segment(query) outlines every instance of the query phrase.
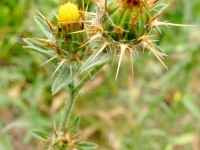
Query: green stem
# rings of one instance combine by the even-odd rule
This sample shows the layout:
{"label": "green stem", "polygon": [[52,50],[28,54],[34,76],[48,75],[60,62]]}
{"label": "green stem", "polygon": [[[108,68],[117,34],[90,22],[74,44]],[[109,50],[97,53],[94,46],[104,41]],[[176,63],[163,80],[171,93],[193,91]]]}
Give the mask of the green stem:
{"label": "green stem", "polygon": [[76,96],[77,95],[69,94],[69,96],[68,100],[65,101],[65,104],[63,116],[60,123],[59,130],[59,131],[63,131],[67,125],[70,117],[74,102],[75,102]]}
{"label": "green stem", "polygon": [[63,131],[67,126],[69,121],[70,115],[71,117],[71,112],[75,101],[78,93],[83,86],[90,80],[91,80],[91,77],[95,76],[98,71],[105,65],[103,64],[93,69],[90,74],[86,75],[86,76],[74,89],[68,90],[69,96],[69,98],[65,103],[64,111],[63,116],[60,123],[59,130],[59,131]]}

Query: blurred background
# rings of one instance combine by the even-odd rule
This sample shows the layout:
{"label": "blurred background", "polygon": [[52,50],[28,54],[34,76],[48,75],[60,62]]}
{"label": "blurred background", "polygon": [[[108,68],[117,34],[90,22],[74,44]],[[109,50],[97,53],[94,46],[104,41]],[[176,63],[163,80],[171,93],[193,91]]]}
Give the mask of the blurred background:
{"label": "blurred background", "polygon": [[[151,55],[147,49],[144,53],[139,53],[140,58],[134,56],[134,76],[131,72],[131,66],[129,58],[123,60],[118,78],[115,82],[115,75],[117,66],[117,62],[106,65],[98,75],[81,91],[74,107],[72,115],[81,114],[82,117],[81,122],[80,129],[83,140],[92,142],[96,142],[99,146],[98,150],[200,150],[200,9],[200,0],[176,0],[171,8],[161,17],[160,21],[167,21],[180,24],[192,24],[192,27],[161,27],[162,34],[155,32],[157,43],[165,52],[169,56],[164,58],[164,62],[168,67],[167,71],[152,53]],[[56,15],[54,15],[62,1],[50,0],[21,0],[17,1],[13,0],[1,0],[0,5],[0,150],[45,150],[45,144],[41,141],[37,139],[31,134],[31,130],[36,129],[44,131],[51,134],[54,121],[57,125],[62,114],[64,102],[67,98],[67,94],[64,90],[53,96],[51,93],[51,85],[54,79],[51,77],[51,73],[46,66],[39,67],[42,62],[36,53],[22,48],[24,44],[22,38],[33,37],[44,37],[34,20],[34,16],[38,15],[36,9],[43,13],[50,20],[54,20]]]}

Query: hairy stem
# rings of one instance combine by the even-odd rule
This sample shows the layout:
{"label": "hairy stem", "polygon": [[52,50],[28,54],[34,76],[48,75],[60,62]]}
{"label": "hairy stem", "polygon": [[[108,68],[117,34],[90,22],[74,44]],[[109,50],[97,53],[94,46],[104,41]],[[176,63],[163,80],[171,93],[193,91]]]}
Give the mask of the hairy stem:
{"label": "hairy stem", "polygon": [[70,99],[66,100],[65,104],[64,111],[60,124],[59,129],[59,131],[63,131],[67,126],[69,121],[69,117],[70,118],[73,107],[74,104],[78,93],[83,86],[89,81],[90,81],[92,77],[96,75],[96,73],[105,65],[103,64],[93,69],[90,74],[86,75],[84,79],[74,88],[71,88],[71,90],[68,90],[69,98]]}
{"label": "hairy stem", "polygon": [[72,109],[76,98],[76,95],[75,95],[71,93],[70,95],[69,93],[69,97],[68,100],[65,101],[65,104],[63,116],[60,123],[59,130],[59,131],[63,131],[66,127],[68,124]]}

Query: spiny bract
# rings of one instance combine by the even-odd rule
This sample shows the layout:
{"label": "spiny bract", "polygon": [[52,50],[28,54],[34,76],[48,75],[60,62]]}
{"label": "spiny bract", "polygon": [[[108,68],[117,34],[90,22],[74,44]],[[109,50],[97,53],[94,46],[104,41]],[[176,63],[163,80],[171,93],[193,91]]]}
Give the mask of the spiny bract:
{"label": "spiny bract", "polygon": [[113,58],[115,57],[116,53],[119,54],[119,59],[117,71],[116,76],[117,77],[124,52],[127,50],[130,52],[130,58],[132,63],[132,54],[137,54],[135,46],[141,43],[143,44],[144,48],[148,48],[159,60],[162,64],[166,67],[162,60],[164,58],[161,56],[165,55],[161,49],[149,40],[151,30],[155,27],[159,30],[158,26],[162,25],[166,26],[171,25],[178,25],[170,23],[163,22],[159,22],[158,18],[167,10],[171,3],[169,4],[158,3],[158,0],[107,0],[103,1],[95,1],[94,4],[96,5],[97,11],[96,13],[92,13],[88,12],[87,13],[88,18],[90,18],[90,24],[87,29],[84,29],[89,33],[91,33],[91,35],[87,42],[88,43],[103,42],[102,46],[95,51],[99,51],[93,56],[92,60],[108,47],[114,52]]}

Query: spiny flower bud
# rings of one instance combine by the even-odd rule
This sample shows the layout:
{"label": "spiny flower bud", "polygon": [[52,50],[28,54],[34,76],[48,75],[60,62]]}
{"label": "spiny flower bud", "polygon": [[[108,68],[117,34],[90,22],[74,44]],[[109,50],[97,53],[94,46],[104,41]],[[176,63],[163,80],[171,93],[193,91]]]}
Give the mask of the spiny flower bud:
{"label": "spiny flower bud", "polygon": [[88,48],[85,46],[81,46],[81,44],[86,38],[87,34],[85,33],[81,33],[73,34],[73,32],[77,32],[83,29],[84,25],[81,21],[82,19],[83,21],[83,15],[80,15],[79,12],[77,5],[70,2],[67,2],[67,3],[60,5],[57,17],[58,21],[58,22],[57,26],[52,23],[44,16],[38,11],[38,12],[42,18],[43,18],[47,25],[50,29],[52,33],[49,33],[52,35],[51,39],[36,39],[39,44],[51,50],[51,57],[46,62],[41,65],[43,65],[56,59],[60,62],[56,64],[56,68],[52,75],[52,76],[63,66],[70,70],[70,74],[72,75],[72,70],[73,70],[72,66],[80,65],[85,58],[86,60],[86,58],[88,54],[87,52]]}
{"label": "spiny flower bud", "polygon": [[161,48],[152,42],[150,38],[152,29],[155,27],[159,30],[158,26],[162,25],[167,26],[184,26],[170,23],[163,22],[159,22],[158,19],[170,6],[172,2],[169,4],[158,3],[157,4],[158,0],[103,0],[105,2],[93,1],[97,8],[97,14],[92,13],[88,13],[88,19],[91,15],[92,19],[90,21],[91,24],[87,30],[90,33],[92,33],[90,38],[82,44],[89,43],[94,43],[90,41],[94,41],[99,43],[103,43],[97,51],[99,51],[92,57],[91,62],[93,60],[102,52],[108,47],[114,52],[113,58],[115,58],[116,54],[119,54],[119,59],[116,76],[117,77],[122,59],[125,51],[130,51],[130,56],[131,64],[133,59],[131,54],[137,54],[136,45],[141,44],[143,45],[143,49],[146,48],[150,50],[167,69],[166,65],[165,65],[162,60],[165,55]]}

